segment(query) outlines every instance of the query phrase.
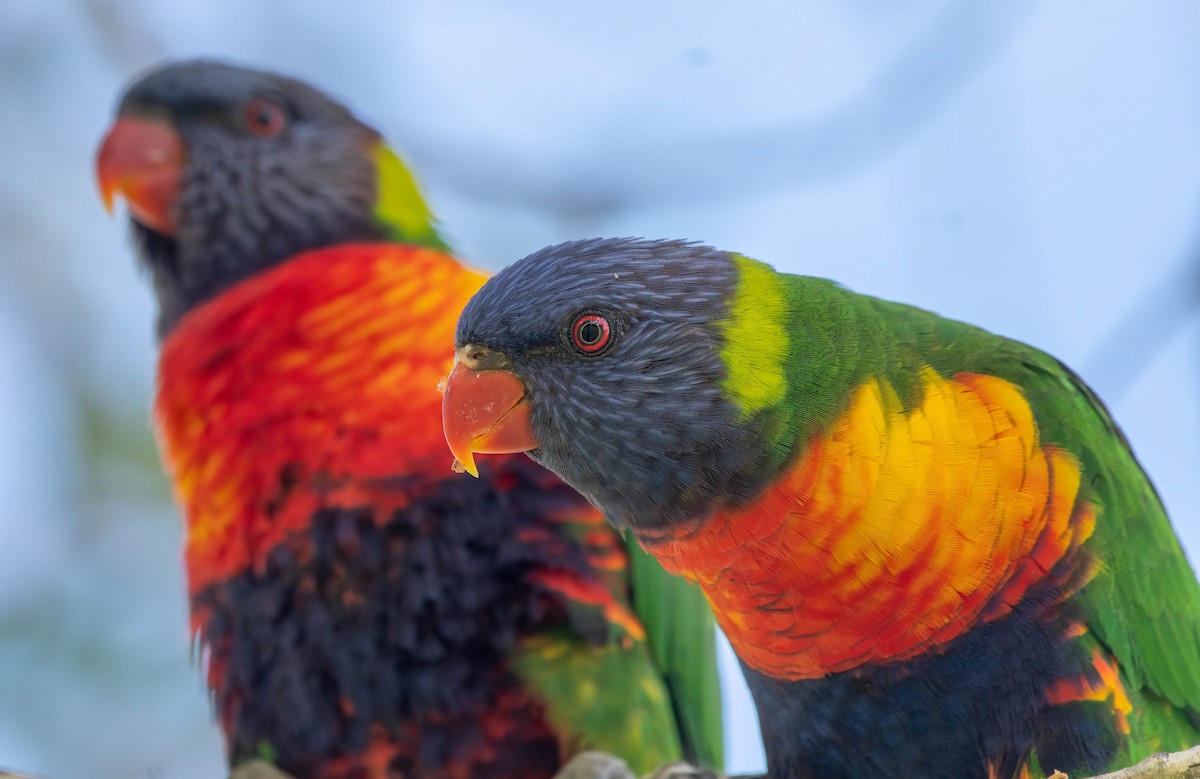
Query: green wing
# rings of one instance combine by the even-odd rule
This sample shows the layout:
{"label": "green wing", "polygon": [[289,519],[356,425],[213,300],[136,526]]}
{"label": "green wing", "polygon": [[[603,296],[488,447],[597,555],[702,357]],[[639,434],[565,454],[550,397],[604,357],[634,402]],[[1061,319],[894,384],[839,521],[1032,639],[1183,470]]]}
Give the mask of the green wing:
{"label": "green wing", "polygon": [[[566,755],[585,749],[598,749],[620,755],[639,776],[681,759],[720,768],[722,764],[721,704],[715,658],[715,629],[710,607],[700,591],[685,581],[669,575],[648,555],[628,541],[628,567],[605,571],[601,576],[618,603],[631,610],[645,629],[645,637],[631,634],[624,623],[613,622],[597,604],[568,596],[570,625],[525,639],[512,657],[513,669],[545,704],[549,721],[560,736]],[[596,530],[598,518],[575,526],[562,522],[559,526],[563,533],[576,535]],[[605,534],[614,532],[607,525],[599,526]],[[614,552],[622,542],[613,536]]]}
{"label": "green wing", "polygon": [[546,707],[547,717],[560,738],[565,754],[572,755],[586,749],[597,749],[618,755],[640,776],[682,758],[680,739],[666,688],[646,643],[613,641],[591,645],[570,628],[533,636],[522,643],[513,658],[513,669],[538,695]]}
{"label": "green wing", "polygon": [[699,589],[685,580],[666,573],[657,561],[643,550],[630,535],[627,541],[629,555],[634,609],[647,629],[649,643],[666,682],[680,731],[684,755],[691,761],[719,768],[723,767],[723,738],[721,698],[716,667],[715,626],[710,606]]}
{"label": "green wing", "polygon": [[1031,365],[1034,380],[1026,384],[1031,403],[1038,411],[1046,441],[1059,444],[1081,456],[1085,474],[1092,474],[1091,492],[1101,511],[1091,544],[1103,568],[1079,596],[1090,626],[1117,657],[1132,687],[1146,686],[1176,706],[1189,709],[1194,719],[1200,712],[1200,588],[1158,496],[1127,441],[1098,397],[1069,369],[1055,361],[1049,366]]}
{"label": "green wing", "polygon": [[1094,579],[1077,595],[1090,628],[1117,658],[1130,693],[1151,702],[1156,695],[1182,709],[1189,719],[1200,724],[1200,588],[1154,487],[1103,402],[1071,369],[1041,351],[944,318],[932,326],[931,342],[942,346],[926,354],[936,369],[945,373],[962,370],[998,375],[1022,387],[1036,415],[1043,441],[1075,454],[1081,460],[1088,497],[1100,511],[1089,545],[1101,566]]}

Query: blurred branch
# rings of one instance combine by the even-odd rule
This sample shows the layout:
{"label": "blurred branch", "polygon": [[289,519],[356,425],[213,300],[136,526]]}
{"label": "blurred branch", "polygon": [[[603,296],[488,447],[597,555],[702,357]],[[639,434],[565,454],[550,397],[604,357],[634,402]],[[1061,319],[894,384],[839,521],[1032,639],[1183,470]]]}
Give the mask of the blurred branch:
{"label": "blurred branch", "polygon": [[140,21],[134,6],[112,0],[80,0],[79,5],[87,15],[98,40],[108,57],[118,65],[120,70],[126,72],[144,67],[147,62],[163,59],[165,49]]}
{"label": "blurred branch", "polygon": [[[161,462],[150,423],[142,411],[134,413],[122,408],[115,408],[88,392],[85,382],[78,380],[71,382],[81,420],[82,446],[89,481],[88,488],[94,494],[117,494],[127,497],[148,498],[166,503],[170,499],[169,484],[163,475]],[[114,476],[123,477],[115,482]]]}
{"label": "blurred branch", "polygon": [[722,200],[748,194],[758,194],[842,177],[875,164],[905,144],[956,99],[1012,40],[1033,5],[1026,0],[1001,3],[952,3],[892,61],[879,67],[877,77],[838,109],[817,120],[757,130],[709,136],[689,142],[674,135],[609,153],[589,166],[560,166],[541,172],[482,140],[467,147],[452,144],[444,136],[421,138],[414,131],[406,133],[405,148],[420,170],[432,171],[458,191],[477,200],[516,203],[559,216],[599,215],[626,208]]}
{"label": "blurred branch", "polygon": [[1183,327],[1200,303],[1200,251],[1193,251],[1184,264],[1168,273],[1147,292],[1137,299],[1100,340],[1085,364],[1085,379],[1094,386],[1103,390],[1103,395],[1110,403],[1120,398],[1166,345]]}

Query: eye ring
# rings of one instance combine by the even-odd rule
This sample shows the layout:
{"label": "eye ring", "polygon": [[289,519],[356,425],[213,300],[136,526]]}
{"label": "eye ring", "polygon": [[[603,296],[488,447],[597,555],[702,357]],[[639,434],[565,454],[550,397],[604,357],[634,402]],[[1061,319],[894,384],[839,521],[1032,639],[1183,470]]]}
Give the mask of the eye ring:
{"label": "eye ring", "polygon": [[246,105],[244,113],[245,126],[249,132],[260,137],[272,137],[278,135],[287,126],[288,118],[283,107],[274,101],[264,98],[256,98],[249,101]]}
{"label": "eye ring", "polygon": [[585,314],[577,318],[571,329],[572,340],[576,348],[585,354],[596,354],[605,348],[611,340],[612,330],[609,321],[603,316],[596,314]]}

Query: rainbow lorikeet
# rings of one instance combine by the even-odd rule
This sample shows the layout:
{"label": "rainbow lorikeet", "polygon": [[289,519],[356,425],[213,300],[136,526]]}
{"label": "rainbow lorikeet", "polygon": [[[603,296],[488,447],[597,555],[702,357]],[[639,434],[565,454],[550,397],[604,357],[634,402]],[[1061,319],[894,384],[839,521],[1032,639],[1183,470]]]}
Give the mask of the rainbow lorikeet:
{"label": "rainbow lorikeet", "polygon": [[450,474],[440,423],[438,383],[453,362],[449,345],[458,311],[486,279],[451,255],[410,172],[374,131],[325,94],[289,77],[206,61],[162,65],[128,87],[96,162],[105,203],[120,195],[129,203],[137,255],[151,276],[159,307],[160,358],[154,411],[164,460],[186,518],[186,562],[191,625],[207,660],[207,678],[232,765],[261,756],[298,778],[389,777],[452,779],[549,777],[575,752],[591,747],[621,754],[641,772],[682,756],[718,764],[721,738],[711,618],[700,592],[679,586],[648,557],[630,557],[622,540],[580,496],[521,455],[498,460],[472,485]]}
{"label": "rainbow lorikeet", "polygon": [[525,450],[591,499],[614,525],[629,529],[668,570],[699,582],[742,662],[759,712],[771,777],[1015,777],[1060,770],[1080,776],[1200,742],[1200,591],[1153,487],[1100,399],[1066,366],[1036,349],[921,310],[856,294],[825,280],[785,274],[743,256],[676,241],[591,240],[543,249],[494,276],[463,310],[456,332],[457,363],[446,385],[443,410],[447,440],[461,464],[474,473],[473,453]]}

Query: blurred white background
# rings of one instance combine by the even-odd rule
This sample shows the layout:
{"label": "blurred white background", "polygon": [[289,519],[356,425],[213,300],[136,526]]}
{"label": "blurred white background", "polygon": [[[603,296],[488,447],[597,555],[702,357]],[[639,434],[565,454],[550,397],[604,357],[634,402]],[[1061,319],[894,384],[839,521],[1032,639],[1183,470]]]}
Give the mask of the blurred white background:
{"label": "blurred white background", "polygon": [[[493,269],[547,243],[597,235],[685,237],[740,251],[793,271],[832,277],[859,291],[911,302],[1038,345],[1080,369],[1110,403],[1156,483],[1192,556],[1200,549],[1200,332],[1194,312],[1200,291],[1200,4],[1181,0],[1134,4],[1122,0],[811,2],[552,2],[544,0],[347,1],[5,0],[0,12],[0,764],[63,779],[196,779],[222,776],[220,746],[199,676],[189,661],[178,520],[157,467],[147,415],[154,360],[151,296],[133,264],[123,222],[103,215],[92,181],[92,155],[126,80],[158,59],[211,55],[290,72],[339,95],[408,154],[461,254]],[[729,768],[746,772],[763,766],[751,709],[730,662]]]}

